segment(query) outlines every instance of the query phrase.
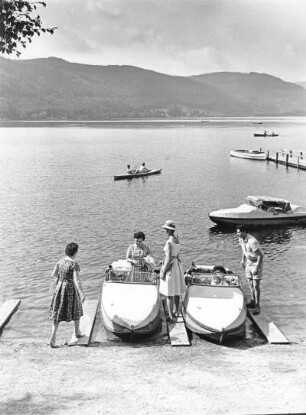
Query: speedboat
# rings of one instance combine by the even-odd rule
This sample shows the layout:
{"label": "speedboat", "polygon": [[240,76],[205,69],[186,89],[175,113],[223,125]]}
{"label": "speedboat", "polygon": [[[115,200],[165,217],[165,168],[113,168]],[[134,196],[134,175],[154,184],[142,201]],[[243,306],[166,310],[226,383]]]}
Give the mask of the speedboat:
{"label": "speedboat", "polygon": [[147,176],[161,174],[162,169],[156,169],[152,170],[149,170],[145,172],[141,173],[132,173],[121,175],[115,175],[114,178],[115,181],[120,180],[124,180],[136,178],[145,177]]}
{"label": "speedboat", "polygon": [[214,266],[197,265],[193,264],[185,274],[185,280],[187,287],[185,297],[183,302],[182,311],[186,326],[193,332],[210,340],[222,343],[230,339],[243,337],[245,332],[247,313],[240,277],[228,269],[224,269],[225,273],[214,272]]}
{"label": "speedboat", "polygon": [[266,152],[259,150],[231,150],[230,152],[230,156],[240,158],[256,160],[266,160],[267,156]]}
{"label": "speedboat", "polygon": [[131,266],[131,264],[125,260],[119,260],[114,262],[107,268],[102,288],[101,301],[101,315],[104,326],[110,331],[119,335],[146,335],[154,332],[160,324],[160,309],[161,301],[159,291],[159,276],[154,272],[145,272]]}
{"label": "speedboat", "polygon": [[214,222],[220,225],[227,225],[234,226],[241,224],[248,226],[276,226],[283,225],[306,224],[306,208],[298,205],[293,204],[284,199],[274,197],[262,196],[247,196],[244,203],[235,208],[216,210],[209,213],[209,218]]}

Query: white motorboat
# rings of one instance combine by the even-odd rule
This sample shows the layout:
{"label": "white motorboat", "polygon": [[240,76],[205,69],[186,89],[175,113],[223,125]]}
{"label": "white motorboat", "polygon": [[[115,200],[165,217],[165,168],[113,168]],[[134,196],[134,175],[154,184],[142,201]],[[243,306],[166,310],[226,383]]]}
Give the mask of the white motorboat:
{"label": "white motorboat", "polygon": [[192,331],[204,337],[221,343],[229,339],[242,337],[245,335],[245,331],[247,312],[241,285],[240,277],[227,269],[225,274],[215,273],[213,266],[193,265],[186,273],[185,278],[187,288],[182,310],[186,326]]}
{"label": "white motorboat", "polygon": [[255,160],[266,160],[267,156],[266,152],[259,150],[231,150],[230,152],[230,156],[239,158]]}
{"label": "white motorboat", "polygon": [[157,274],[153,272],[144,272],[132,267],[130,263],[124,260],[114,261],[106,271],[101,297],[101,314],[104,325],[110,331],[119,335],[144,334],[149,334],[154,332],[157,328],[160,322],[160,309],[161,301],[159,291],[159,278]]}
{"label": "white motorboat", "polygon": [[209,213],[209,218],[214,222],[221,225],[228,225],[235,226],[239,224],[242,224],[246,226],[274,226],[285,225],[306,224],[306,208],[298,205],[293,204],[284,199],[266,196],[247,196],[243,204],[235,208],[216,210]]}

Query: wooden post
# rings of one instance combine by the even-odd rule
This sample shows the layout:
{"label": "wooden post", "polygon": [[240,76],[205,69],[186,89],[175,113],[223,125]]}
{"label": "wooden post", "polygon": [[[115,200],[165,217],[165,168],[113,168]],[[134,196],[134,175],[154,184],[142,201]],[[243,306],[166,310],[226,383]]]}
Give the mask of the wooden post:
{"label": "wooden post", "polygon": [[267,156],[266,160],[269,160],[269,149],[267,152]]}
{"label": "wooden post", "polygon": [[277,165],[278,163],[278,152],[276,152],[276,160],[275,161]]}
{"label": "wooden post", "polygon": [[299,169],[299,155],[297,158],[297,169]]}
{"label": "wooden post", "polygon": [[286,154],[286,162],[285,163],[288,168],[288,166],[289,154]]}

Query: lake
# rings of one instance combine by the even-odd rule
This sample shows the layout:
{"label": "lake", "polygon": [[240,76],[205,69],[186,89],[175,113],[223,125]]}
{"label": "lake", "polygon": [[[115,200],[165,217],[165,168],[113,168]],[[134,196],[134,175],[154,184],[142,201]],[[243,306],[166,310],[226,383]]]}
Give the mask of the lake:
{"label": "lake", "polygon": [[[0,207],[1,213],[0,232],[1,236],[0,299],[20,298],[22,302],[20,308],[3,332],[1,340],[47,341],[50,333],[48,314],[51,273],[55,264],[64,254],[65,245],[73,240],[79,244],[78,261],[82,271],[81,275],[87,298],[99,298],[101,281],[106,266],[116,259],[124,258],[135,231],[142,230],[158,262],[162,259],[165,236],[161,226],[168,218],[176,222],[181,242],[181,258],[185,269],[194,261],[201,264],[222,264],[244,275],[240,266],[241,252],[234,230],[221,230],[209,220],[208,213],[215,209],[238,206],[247,195],[265,195],[281,197],[306,207],[306,172],[264,161],[254,161],[230,158],[229,150],[244,148],[278,150],[282,148],[306,150],[306,118],[262,118],[263,125],[252,124],[260,120],[232,118],[197,121],[176,121],[41,123],[0,123]],[[251,232],[259,241],[264,253],[264,278],[262,282],[262,307],[289,338],[295,339],[306,334],[305,272],[306,227],[284,227]],[[135,165],[143,162],[150,168],[163,168],[161,175],[127,181],[114,182],[113,175],[125,173],[127,164]],[[253,133],[271,129],[280,134],[278,138],[253,138]]]}

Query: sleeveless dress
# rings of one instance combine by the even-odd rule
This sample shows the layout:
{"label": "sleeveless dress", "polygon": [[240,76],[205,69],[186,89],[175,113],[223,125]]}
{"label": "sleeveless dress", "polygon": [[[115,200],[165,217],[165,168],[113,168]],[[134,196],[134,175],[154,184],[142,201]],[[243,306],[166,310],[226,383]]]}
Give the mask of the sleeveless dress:
{"label": "sleeveless dress", "polygon": [[79,293],[76,288],[73,279],[74,271],[80,271],[80,268],[77,262],[63,258],[57,264],[57,272],[58,278],[49,310],[49,318],[56,322],[60,322],[62,321],[69,322],[73,320],[78,320],[83,314],[83,309]]}
{"label": "sleeveless dress", "polygon": [[160,279],[160,293],[165,296],[177,296],[184,297],[186,290],[184,279],[184,274],[182,265],[179,256],[180,245],[173,242],[167,241],[164,247],[165,255],[170,248],[171,252],[172,267],[166,272],[165,279]]}

